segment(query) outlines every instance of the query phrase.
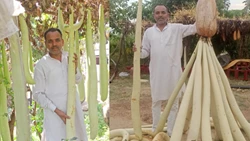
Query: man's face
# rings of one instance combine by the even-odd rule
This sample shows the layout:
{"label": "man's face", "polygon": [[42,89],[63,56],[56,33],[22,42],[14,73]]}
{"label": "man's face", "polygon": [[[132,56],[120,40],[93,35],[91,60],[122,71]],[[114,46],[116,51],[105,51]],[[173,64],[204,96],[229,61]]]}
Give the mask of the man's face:
{"label": "man's face", "polygon": [[63,45],[64,45],[64,42],[59,32],[57,31],[53,31],[55,32],[49,32],[47,33],[45,42],[46,46],[49,51],[50,54],[53,55],[57,55],[61,54],[61,50]]}
{"label": "man's face", "polygon": [[158,5],[160,6],[156,6],[154,10],[154,14],[153,12],[154,18],[155,20],[158,25],[163,25],[167,23],[169,16],[169,15],[165,6],[164,6]]}

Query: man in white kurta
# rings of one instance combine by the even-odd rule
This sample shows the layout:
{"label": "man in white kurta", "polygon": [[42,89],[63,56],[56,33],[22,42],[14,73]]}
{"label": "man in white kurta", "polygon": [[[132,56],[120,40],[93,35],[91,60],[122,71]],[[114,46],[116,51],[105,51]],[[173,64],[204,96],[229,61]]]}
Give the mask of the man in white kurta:
{"label": "man in white kurta", "polygon": [[[49,50],[60,53],[60,60],[50,57],[54,54],[49,53],[42,57],[36,64],[35,68],[34,77],[36,84],[35,84],[33,96],[35,101],[38,102],[44,111],[44,115],[43,130],[42,141],[61,141],[62,139],[66,139],[66,126],[65,124],[66,118],[70,118],[66,115],[67,111],[67,98],[68,92],[67,94],[68,80],[68,53],[61,51],[61,43],[52,43],[52,46],[50,48],[46,45]],[[76,133],[77,141],[88,141],[87,137],[86,128],[84,122],[84,115],[81,109],[81,105],[80,103],[79,96],[76,96],[76,112],[75,121]],[[52,33],[57,35],[54,41],[48,41],[51,42],[61,42],[61,36],[58,31],[54,29],[48,32],[47,35]],[[77,68],[76,77],[76,84],[80,81],[82,77],[78,69]]]}
{"label": "man in white kurta", "polygon": [[[154,19],[156,20],[156,24],[146,30],[143,37],[141,54],[141,58],[145,58],[150,56],[150,62],[149,66],[151,91],[152,103],[153,125],[152,130],[154,131],[159,121],[160,117],[162,102],[168,100],[170,96],[182,73],[181,60],[183,50],[182,43],[182,39],[185,37],[196,33],[196,29],[195,25],[188,25],[167,23],[168,17],[168,13],[167,8],[163,5],[157,5],[154,10]],[[169,115],[167,125],[167,133],[171,136],[174,124],[178,110],[179,106],[179,96],[175,101]],[[183,86],[182,90],[185,88]]]}

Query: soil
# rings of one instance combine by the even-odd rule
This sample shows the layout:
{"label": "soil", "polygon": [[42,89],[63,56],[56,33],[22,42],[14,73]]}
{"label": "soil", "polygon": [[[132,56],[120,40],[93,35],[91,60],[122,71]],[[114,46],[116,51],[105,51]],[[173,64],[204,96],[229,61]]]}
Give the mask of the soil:
{"label": "soil", "polygon": [[[130,128],[132,127],[131,114],[131,107],[130,100],[132,92],[132,77],[124,78],[119,77],[119,78],[114,79],[112,83],[110,85],[110,111],[109,115],[110,119],[110,125],[109,123],[110,130],[115,129],[126,128]],[[152,114],[151,109],[151,104],[150,87],[149,82],[142,82],[141,86],[140,107],[140,112],[142,123],[142,125],[147,125],[152,123],[152,119],[151,114]],[[147,81],[147,78],[143,79]]]}
{"label": "soil", "polygon": [[[130,100],[132,92],[132,77],[130,76],[128,77],[118,77],[114,79],[110,85],[110,101],[109,122],[109,126],[110,130],[118,129],[131,128],[132,128],[131,111],[131,107]],[[141,117],[142,125],[148,125],[152,124],[151,108],[151,104],[150,87],[148,79],[148,75],[142,75],[141,77],[142,81],[141,85],[140,108],[140,113]],[[232,90],[234,94],[238,104],[242,112],[246,119],[250,122],[250,89],[240,89],[232,88]],[[250,81],[247,81],[237,80],[230,78],[232,79],[229,79],[230,84],[239,85],[249,86],[250,82]]]}

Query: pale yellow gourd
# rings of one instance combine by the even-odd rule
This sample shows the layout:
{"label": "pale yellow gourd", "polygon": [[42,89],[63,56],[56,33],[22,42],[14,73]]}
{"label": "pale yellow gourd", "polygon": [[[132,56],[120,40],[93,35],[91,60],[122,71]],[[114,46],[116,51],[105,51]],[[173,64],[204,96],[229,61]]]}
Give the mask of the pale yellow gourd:
{"label": "pale yellow gourd", "polygon": [[216,33],[217,29],[217,11],[216,4],[215,0],[198,0],[196,7],[196,23],[197,33],[202,36],[207,37],[211,37]]}

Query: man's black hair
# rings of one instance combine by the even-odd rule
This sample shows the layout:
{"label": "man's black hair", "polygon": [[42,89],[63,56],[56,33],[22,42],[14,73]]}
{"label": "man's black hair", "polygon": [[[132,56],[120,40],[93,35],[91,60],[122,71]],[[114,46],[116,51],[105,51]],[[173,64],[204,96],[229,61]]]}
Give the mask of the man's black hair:
{"label": "man's black hair", "polygon": [[154,4],[153,10],[153,14],[154,12],[156,7],[159,6],[164,6],[169,14],[170,12],[167,6],[163,4],[156,4],[155,6]]}
{"label": "man's black hair", "polygon": [[56,31],[60,33],[60,34],[62,38],[62,31],[61,33],[60,29],[56,28],[49,28],[44,34],[44,38],[46,41],[46,36],[48,32],[56,32]]}

